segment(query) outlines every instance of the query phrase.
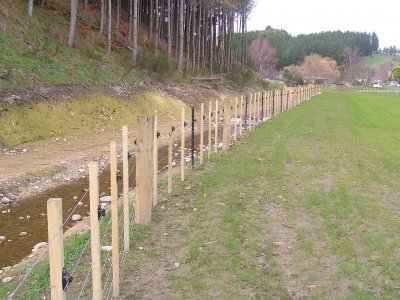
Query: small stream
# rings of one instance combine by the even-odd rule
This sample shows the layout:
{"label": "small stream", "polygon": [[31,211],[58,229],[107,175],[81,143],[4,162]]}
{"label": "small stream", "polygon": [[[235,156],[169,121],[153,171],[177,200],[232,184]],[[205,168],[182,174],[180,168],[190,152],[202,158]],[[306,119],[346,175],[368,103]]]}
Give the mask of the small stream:
{"label": "small stream", "polygon": [[[28,198],[12,206],[10,214],[0,214],[0,221],[1,235],[3,235],[9,240],[0,245],[0,268],[7,266],[11,266],[19,262],[24,258],[32,253],[33,248],[38,242],[48,241],[47,228],[47,200],[50,198],[63,198],[63,216],[65,220],[68,217],[79,201],[83,201],[83,206],[77,208],[73,214],[79,214],[83,217],[88,215],[89,211],[89,193],[84,192],[89,188],[88,177],[86,178],[61,185],[34,196]],[[105,169],[99,176],[99,193],[105,195],[110,195],[110,173],[109,169]],[[159,149],[159,171],[165,170],[168,164],[168,147],[164,146]],[[135,157],[133,156],[129,161],[129,169],[131,172],[130,183],[135,182]],[[179,163],[180,155],[175,156],[175,153],[179,152],[180,141],[175,141],[173,155],[173,161]],[[191,148],[191,136],[185,138],[186,148],[188,148],[187,155],[190,155],[189,149]],[[199,148],[199,134],[195,134],[195,149]],[[73,226],[72,221],[68,221],[64,227],[64,231]],[[208,133],[204,132],[204,141],[207,145],[208,137]],[[119,192],[122,192],[122,179],[118,184]],[[27,232],[28,236],[18,236],[22,232]],[[120,163],[117,168],[122,171],[122,164]],[[222,138],[222,127],[219,134]]]}

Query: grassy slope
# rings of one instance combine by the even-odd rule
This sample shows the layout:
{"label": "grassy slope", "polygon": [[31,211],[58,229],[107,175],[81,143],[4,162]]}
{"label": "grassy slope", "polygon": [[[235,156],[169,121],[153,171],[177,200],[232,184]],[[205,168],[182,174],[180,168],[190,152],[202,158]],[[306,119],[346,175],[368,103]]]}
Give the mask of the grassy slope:
{"label": "grassy slope", "polygon": [[108,84],[119,83],[123,81],[137,81],[142,78],[133,70],[129,67],[130,51],[114,49],[112,56],[108,57],[105,49],[95,42],[96,33],[83,26],[78,25],[78,33],[77,48],[72,49],[67,47],[66,42],[68,35],[69,21],[62,11],[55,11],[47,9],[43,9],[35,4],[33,17],[29,18],[26,13],[26,2],[5,0],[0,2],[0,9],[3,19],[2,25],[4,30],[0,30],[0,71],[14,70],[8,79],[0,79],[0,90],[7,90],[19,87],[25,87],[35,84]]}
{"label": "grassy slope", "polygon": [[369,56],[365,58],[363,64],[366,66],[375,70],[376,69],[381,65],[387,62],[393,61],[397,58],[396,57],[389,55],[372,55],[374,56]]}
{"label": "grassy slope", "polygon": [[98,129],[118,128],[135,120],[138,114],[147,114],[158,110],[160,114],[176,115],[182,104],[175,99],[156,93],[142,93],[137,95],[134,100],[127,100],[121,97],[115,96],[112,97],[100,94],[97,94],[72,101],[48,101],[29,104],[25,104],[21,106],[10,106],[0,111],[0,142],[6,145],[15,146],[32,141],[48,139],[70,133],[76,133],[80,131],[89,132]]}
{"label": "grassy slope", "polygon": [[[242,143],[226,154],[215,159],[204,170],[192,174],[190,182],[178,186],[174,195],[161,204],[165,208],[158,210],[148,238],[134,246],[123,282],[123,298],[203,299],[284,299],[288,298],[335,299],[399,299],[400,270],[399,209],[398,203],[400,166],[400,148],[399,129],[400,105],[398,97],[359,94],[327,90],[323,95],[264,125]],[[174,262],[181,262],[180,268],[174,268]],[[137,250],[138,245],[148,250]]]}

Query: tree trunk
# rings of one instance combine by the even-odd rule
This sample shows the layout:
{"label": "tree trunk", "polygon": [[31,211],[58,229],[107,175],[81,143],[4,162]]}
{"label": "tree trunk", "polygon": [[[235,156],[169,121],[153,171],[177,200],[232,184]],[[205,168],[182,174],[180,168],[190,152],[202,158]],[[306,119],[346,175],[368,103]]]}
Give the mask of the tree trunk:
{"label": "tree trunk", "polygon": [[32,17],[33,13],[33,0],[28,0],[28,16]]}
{"label": "tree trunk", "polygon": [[132,18],[133,0],[129,0],[129,22],[128,35],[128,39],[131,40],[132,36]]}
{"label": "tree trunk", "polygon": [[149,18],[149,37],[150,41],[153,41],[154,29],[154,0],[150,0]]}
{"label": "tree trunk", "polygon": [[159,33],[160,29],[159,22],[160,22],[159,13],[159,0],[155,0],[155,34],[155,49],[157,53],[158,51],[159,43],[160,31]]}
{"label": "tree trunk", "polygon": [[178,71],[182,71],[183,64],[184,46],[184,0],[180,0],[179,9],[179,40],[178,59]]}
{"label": "tree trunk", "polygon": [[112,20],[112,7],[111,0],[108,0],[108,20],[107,37],[107,50],[108,55],[111,55],[111,42],[112,42],[111,38]]}
{"label": "tree trunk", "polygon": [[84,0],[84,10],[87,11],[88,9],[88,0]]}
{"label": "tree trunk", "polygon": [[133,38],[132,57],[132,62],[133,66],[136,66],[137,62],[138,46],[138,0],[134,0],[133,3]]}
{"label": "tree trunk", "polygon": [[117,22],[116,26],[117,34],[119,35],[120,24],[121,14],[121,0],[117,0]]}
{"label": "tree trunk", "polygon": [[69,47],[73,47],[75,42],[76,24],[77,18],[78,0],[71,0],[71,12],[70,29],[69,34],[68,45]]}
{"label": "tree trunk", "polygon": [[190,71],[189,70],[190,56],[190,40],[193,36],[192,37],[190,33],[191,31],[191,21],[193,13],[193,8],[189,6],[188,5],[186,16],[186,72]]}
{"label": "tree trunk", "polygon": [[41,2],[41,6],[44,7],[45,6],[45,2],[47,1],[43,0]]}
{"label": "tree trunk", "polygon": [[104,20],[105,10],[105,6],[104,1],[106,0],[101,0],[101,11],[100,22],[100,26],[98,38],[100,39],[103,33],[104,27]]}
{"label": "tree trunk", "polygon": [[195,72],[196,54],[196,38],[198,34],[198,33],[196,29],[196,21],[197,17],[196,19],[197,6],[196,0],[192,0],[194,1],[193,6],[192,26],[192,33],[193,33],[191,37],[192,41],[192,70],[193,74]]}
{"label": "tree trunk", "polygon": [[168,21],[167,36],[167,41],[168,43],[167,50],[169,62],[171,63],[172,53],[172,25],[171,6],[171,0],[167,0],[167,17]]}
{"label": "tree trunk", "polygon": [[211,8],[210,11],[210,36],[209,59],[209,74],[211,75],[213,72],[213,64],[214,42],[214,29],[213,12],[213,8]]}

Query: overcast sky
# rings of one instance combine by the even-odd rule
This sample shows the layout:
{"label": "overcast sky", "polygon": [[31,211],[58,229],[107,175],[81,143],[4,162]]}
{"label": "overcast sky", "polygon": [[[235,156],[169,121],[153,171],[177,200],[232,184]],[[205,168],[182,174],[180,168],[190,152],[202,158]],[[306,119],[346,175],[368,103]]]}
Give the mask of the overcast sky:
{"label": "overcast sky", "polygon": [[357,0],[337,0],[333,1],[315,0],[283,0],[279,1],[265,0],[255,0],[256,6],[251,15],[248,26],[248,30],[263,30],[269,24],[274,28],[287,30],[290,34],[295,35],[303,33],[312,33],[331,30],[376,32],[380,41],[380,47],[395,45],[400,48],[400,0],[361,1]]}

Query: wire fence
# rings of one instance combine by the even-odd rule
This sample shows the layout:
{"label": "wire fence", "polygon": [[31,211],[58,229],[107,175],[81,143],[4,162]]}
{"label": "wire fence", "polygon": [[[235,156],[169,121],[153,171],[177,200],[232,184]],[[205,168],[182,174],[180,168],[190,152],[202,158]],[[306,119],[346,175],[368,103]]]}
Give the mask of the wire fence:
{"label": "wire fence", "polygon": [[[195,166],[202,163],[216,153],[229,149],[236,140],[252,131],[259,125],[298,105],[320,93],[320,86],[310,85],[287,90],[265,91],[237,97],[234,101],[227,99],[220,102],[209,102],[208,107],[201,106],[201,111],[192,107],[189,119],[183,107],[181,120],[174,122],[162,136],[169,138],[167,166],[159,166],[160,161],[166,161],[165,157],[159,157],[158,139],[160,135],[155,117],[145,116],[139,120],[134,147],[129,148],[127,129],[123,131],[123,167],[129,180],[125,180],[116,169],[117,154],[111,150],[115,148],[115,142],[110,144],[110,159],[100,172],[95,168],[96,173],[87,190],[62,223],[53,237],[49,238],[48,251],[43,251],[21,277],[14,290],[8,294],[8,299],[22,298],[27,291],[27,283],[41,261],[48,255],[50,266],[51,299],[58,299],[57,295],[67,295],[77,299],[110,299],[119,295],[119,286],[123,276],[129,252],[130,236],[135,224],[151,222],[151,211],[153,206],[154,194],[160,193],[157,172],[167,169],[167,179],[169,183],[169,193],[172,188],[172,169],[180,165],[182,182],[188,169],[195,170]],[[90,204],[90,234],[68,270],[64,267],[63,237],[64,227],[71,219],[79,205],[88,198]],[[99,176],[110,167],[111,191],[111,208],[106,210],[100,201],[98,193]],[[121,202],[116,184],[118,180],[123,180],[123,197]],[[136,164],[129,166],[128,157],[136,151]],[[73,294],[69,295],[71,286],[78,281],[80,285],[71,289]],[[48,223],[55,217],[48,214]],[[93,263],[94,256],[99,258],[98,263]],[[86,262],[91,256],[92,264]],[[98,238],[95,232],[98,226]],[[155,185],[157,189],[151,189]],[[97,211],[91,210],[97,207]],[[94,250],[93,245],[97,245]]]}
{"label": "wire fence", "polygon": [[372,88],[374,89],[369,88],[367,89],[356,89],[357,92],[364,93],[376,94],[383,95],[387,95],[400,96],[400,88],[388,88],[390,89],[382,88]]}

